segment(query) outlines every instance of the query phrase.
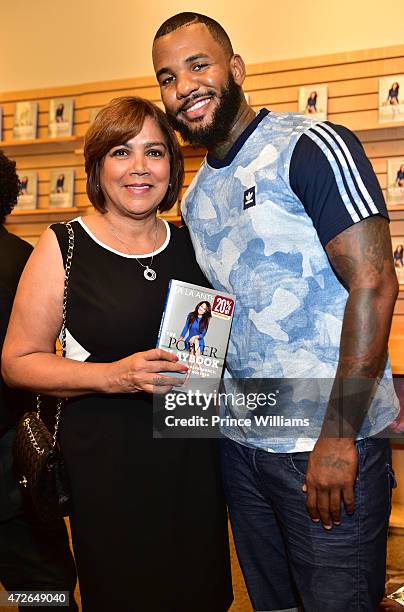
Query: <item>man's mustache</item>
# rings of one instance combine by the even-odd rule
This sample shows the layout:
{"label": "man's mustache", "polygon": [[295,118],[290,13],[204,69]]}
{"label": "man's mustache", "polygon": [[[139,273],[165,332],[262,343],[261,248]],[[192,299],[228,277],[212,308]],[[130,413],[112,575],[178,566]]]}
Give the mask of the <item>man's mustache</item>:
{"label": "man's mustache", "polygon": [[204,93],[199,93],[191,94],[176,111],[174,116],[177,116],[191,103],[200,98],[205,98],[206,96],[213,97],[215,96],[215,92],[208,91]]}

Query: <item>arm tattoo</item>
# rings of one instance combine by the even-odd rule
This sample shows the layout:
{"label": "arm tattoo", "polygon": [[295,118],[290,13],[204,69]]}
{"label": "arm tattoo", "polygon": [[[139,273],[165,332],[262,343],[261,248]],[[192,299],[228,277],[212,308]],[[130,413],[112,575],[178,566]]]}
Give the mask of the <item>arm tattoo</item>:
{"label": "arm tattoo", "polygon": [[[379,216],[374,216],[352,226],[330,241],[326,249],[331,264],[338,278],[349,293],[344,315],[340,345],[339,364],[326,418],[324,424],[326,429],[342,421],[348,424],[349,435],[354,435],[358,430],[369,407],[377,379],[383,372],[386,360],[388,339],[393,311],[398,289],[392,256],[391,242],[387,220]],[[343,386],[337,382],[342,379]]]}

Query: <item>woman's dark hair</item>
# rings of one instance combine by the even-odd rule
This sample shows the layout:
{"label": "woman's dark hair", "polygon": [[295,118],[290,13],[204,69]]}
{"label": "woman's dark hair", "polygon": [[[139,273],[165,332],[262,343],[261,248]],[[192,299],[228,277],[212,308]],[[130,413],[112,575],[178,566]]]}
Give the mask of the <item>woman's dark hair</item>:
{"label": "woman's dark hair", "polygon": [[169,124],[164,112],[151,102],[142,98],[129,96],[114,99],[107,105],[100,110],[87,132],[84,145],[85,168],[87,175],[87,194],[94,207],[101,212],[105,212],[105,199],[100,184],[100,167],[105,156],[113,147],[126,143],[138,134],[142,129],[146,117],[150,117],[157,123],[165,138],[170,160],[170,185],[165,196],[158,207],[158,211],[168,211],[178,199],[184,176],[184,165],[182,153],[175,133]]}
{"label": "woman's dark hair", "polygon": [[9,159],[0,150],[0,224],[3,224],[7,215],[10,214],[17,202],[17,200],[20,190],[20,184],[16,170],[16,162]]}
{"label": "woman's dark hair", "polygon": [[206,301],[202,301],[197,304],[193,312],[189,313],[188,318],[188,326],[191,327],[194,322],[198,319],[198,310],[201,305],[205,304],[207,307],[205,313],[203,314],[199,323],[199,331],[201,332],[207,330],[210,322],[211,314],[211,306],[210,302]]}

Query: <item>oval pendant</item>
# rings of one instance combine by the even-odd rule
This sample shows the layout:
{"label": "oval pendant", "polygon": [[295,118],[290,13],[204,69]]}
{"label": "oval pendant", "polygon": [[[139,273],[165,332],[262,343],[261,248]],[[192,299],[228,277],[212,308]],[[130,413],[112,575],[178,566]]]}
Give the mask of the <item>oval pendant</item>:
{"label": "oval pendant", "polygon": [[152,269],[148,267],[147,266],[143,273],[146,280],[150,281],[154,281],[156,278],[156,272]]}

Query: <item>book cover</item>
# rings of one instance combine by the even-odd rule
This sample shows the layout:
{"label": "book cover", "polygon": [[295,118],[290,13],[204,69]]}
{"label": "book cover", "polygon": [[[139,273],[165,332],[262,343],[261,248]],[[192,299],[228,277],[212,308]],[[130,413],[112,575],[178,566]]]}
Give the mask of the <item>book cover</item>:
{"label": "book cover", "polygon": [[37,135],[38,106],[38,102],[24,101],[22,102],[17,102],[15,106],[13,126],[13,138],[17,140],[26,140],[35,139]]}
{"label": "book cover", "polygon": [[31,171],[22,170],[18,172],[18,176],[20,183],[20,192],[18,199],[16,210],[24,210],[35,209],[37,205],[37,172]]}
{"label": "book cover", "polygon": [[387,160],[387,200],[389,205],[404,204],[404,157],[392,159]]}
{"label": "book cover", "polygon": [[50,100],[49,105],[48,133],[50,137],[72,136],[73,130],[74,100],[71,98],[56,98]]}
{"label": "book cover", "polygon": [[379,78],[379,122],[404,122],[404,74],[396,75]]}
{"label": "book cover", "polygon": [[399,237],[392,237],[392,244],[394,264],[398,280],[400,285],[404,285],[404,236]]}
{"label": "book cover", "polygon": [[328,90],[327,85],[311,85],[298,88],[299,89],[298,112],[313,116],[313,118],[326,121],[327,117],[327,112]]}
{"label": "book cover", "polygon": [[50,172],[50,182],[49,205],[50,208],[68,208],[73,206],[74,184],[74,170],[70,168],[58,168],[60,169],[55,169]]}
{"label": "book cover", "polygon": [[[235,303],[235,297],[230,294],[177,280],[171,280],[169,286],[166,302],[159,333],[157,347],[174,353],[190,367],[186,378],[212,378],[219,379],[222,374],[230,332]],[[181,379],[185,376],[180,374]]]}

